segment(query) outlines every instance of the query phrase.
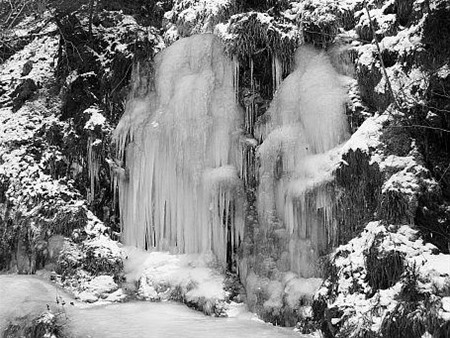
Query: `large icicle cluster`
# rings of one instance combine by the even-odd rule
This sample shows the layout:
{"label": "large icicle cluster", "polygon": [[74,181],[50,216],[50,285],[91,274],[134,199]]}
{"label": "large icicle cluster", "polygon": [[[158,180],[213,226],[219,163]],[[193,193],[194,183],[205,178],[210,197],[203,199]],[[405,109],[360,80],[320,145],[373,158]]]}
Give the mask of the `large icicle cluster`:
{"label": "large icicle cluster", "polygon": [[236,170],[240,164],[237,139],[240,119],[233,86],[233,66],[223,53],[223,46],[211,33],[179,40],[157,56],[155,64],[155,89],[145,97],[131,100],[128,104],[126,112],[115,132],[119,155],[126,165],[126,171],[120,182],[120,204],[123,229],[123,241],[127,244],[143,248],[190,253],[214,252],[223,264],[227,259],[227,248],[236,248],[243,234],[242,204],[239,200],[241,183]]}
{"label": "large icicle cluster", "polygon": [[257,127],[257,136],[264,140],[258,151],[260,161],[258,203],[259,216],[268,223],[275,216],[283,221],[291,237],[289,244],[292,270],[304,277],[315,276],[315,268],[311,265],[316,262],[321,249],[325,249],[327,242],[327,232],[334,228],[332,215],[333,197],[326,185],[329,170],[327,170],[328,156],[322,155],[345,140],[347,136],[346,118],[344,112],[346,93],[338,76],[326,55],[312,48],[304,46],[299,49],[296,55],[296,70],[286,78],[277,92],[273,102],[267,113],[264,124],[260,123]]}

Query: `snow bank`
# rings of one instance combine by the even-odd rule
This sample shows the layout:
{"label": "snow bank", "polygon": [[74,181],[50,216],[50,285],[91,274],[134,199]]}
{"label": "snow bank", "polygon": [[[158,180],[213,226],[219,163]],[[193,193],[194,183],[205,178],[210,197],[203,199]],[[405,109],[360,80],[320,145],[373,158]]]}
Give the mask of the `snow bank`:
{"label": "snow bank", "polygon": [[[328,297],[328,308],[338,308],[341,312],[334,320],[334,324],[351,326],[364,321],[364,328],[378,333],[384,319],[396,310],[398,305],[402,302],[402,298],[409,295],[403,291],[410,282],[411,273],[416,276],[416,286],[419,293],[426,295],[433,294],[433,303],[441,307],[440,316],[444,319],[449,317],[446,297],[441,297],[450,285],[450,255],[434,254],[437,250],[432,244],[426,244],[418,237],[418,233],[409,226],[385,226],[380,222],[372,222],[367,225],[362,233],[345,245],[341,245],[332,255],[332,263],[336,274],[332,280],[326,280],[323,286],[318,292],[316,297]],[[397,281],[393,281],[391,286],[374,291],[367,279],[368,274],[374,271],[367,271],[367,261],[370,247],[377,247],[379,257],[389,253],[398,252],[404,262],[404,271]],[[395,267],[386,267],[387,270]],[[419,301],[416,306],[421,306]],[[372,316],[367,316],[368,312]]]}
{"label": "snow bank", "polygon": [[229,294],[224,288],[225,276],[219,272],[217,259],[211,254],[207,255],[191,254],[176,255],[165,252],[150,252],[130,247],[124,247],[126,258],[124,262],[124,271],[127,283],[131,287],[138,284],[137,293],[139,298],[153,301],[168,300],[182,301],[207,313],[223,316],[228,308]]}

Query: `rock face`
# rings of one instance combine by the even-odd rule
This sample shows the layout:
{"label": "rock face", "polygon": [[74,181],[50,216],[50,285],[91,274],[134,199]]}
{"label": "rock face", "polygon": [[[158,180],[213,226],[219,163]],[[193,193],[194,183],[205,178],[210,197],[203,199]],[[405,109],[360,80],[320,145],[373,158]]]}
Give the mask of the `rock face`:
{"label": "rock face", "polygon": [[[114,66],[109,67],[92,57],[92,49],[87,50],[87,35],[82,32],[88,27],[77,26],[79,20],[70,13],[60,12],[61,16],[54,18],[48,13],[33,13],[36,21],[23,23],[10,32],[33,36],[33,40],[22,39],[27,43],[17,48],[16,53],[2,61],[0,65],[0,239],[0,270],[18,271],[22,273],[32,273],[44,267],[61,271],[61,266],[67,268],[64,278],[78,270],[88,267],[88,274],[97,274],[104,271],[105,265],[112,271],[121,270],[121,257],[107,254],[96,256],[97,248],[82,246],[90,255],[86,260],[86,251],[66,264],[67,255],[60,259],[62,236],[74,246],[81,246],[84,240],[92,240],[101,235],[109,235],[110,230],[103,226],[96,227],[98,219],[93,215],[89,223],[88,208],[101,210],[100,216],[108,225],[115,226],[117,214],[110,211],[113,198],[109,185],[110,180],[109,169],[105,160],[109,127],[124,93],[122,89],[127,83],[124,78],[131,68],[130,50],[105,49],[105,45],[99,41],[108,40],[112,29],[98,27],[93,34],[95,49],[107,53]],[[123,15],[114,14],[111,18],[114,23],[114,36],[123,41],[146,44],[153,38],[147,33],[136,39],[137,22]],[[58,44],[57,32],[63,33],[67,45]],[[100,69],[105,70],[103,81],[96,77]],[[108,102],[108,113],[99,101]],[[114,262],[115,268],[106,263],[109,257]],[[93,86],[97,86],[101,81],[101,91],[95,91]],[[105,101],[106,87],[110,91],[109,98]],[[87,13],[80,13],[80,18]]]}
{"label": "rock face", "polygon": [[18,85],[11,95],[12,99],[13,106],[13,110],[16,111],[25,103],[25,101],[32,97],[32,95],[36,92],[37,88],[37,86],[33,79],[27,78],[29,79],[25,79],[22,83]]}

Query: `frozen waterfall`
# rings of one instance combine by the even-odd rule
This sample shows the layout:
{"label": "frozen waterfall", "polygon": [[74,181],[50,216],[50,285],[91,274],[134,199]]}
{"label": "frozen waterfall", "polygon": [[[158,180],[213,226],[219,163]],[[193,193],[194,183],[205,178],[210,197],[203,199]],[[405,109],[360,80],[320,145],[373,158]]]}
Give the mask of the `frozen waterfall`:
{"label": "frozen waterfall", "polygon": [[118,152],[126,171],[119,182],[120,209],[123,227],[122,239],[126,244],[148,249],[167,250],[178,253],[202,253],[212,251],[222,263],[230,260],[232,253],[243,237],[243,214],[242,185],[235,168],[240,168],[238,140],[242,114],[237,106],[234,86],[233,63],[224,55],[223,46],[213,34],[205,34],[179,40],[158,55],[155,62],[154,88],[144,97],[137,97],[128,101],[126,111],[115,132],[115,139],[118,146]]}
{"label": "frozen waterfall", "polygon": [[[247,119],[244,111],[238,107],[236,90],[239,85],[239,66],[236,59],[232,60],[225,56],[222,45],[214,35],[205,34],[179,40],[156,57],[153,75],[135,79],[135,91],[115,132],[121,174],[118,179],[123,243],[141,248],[171,251],[175,253],[198,253],[213,252],[222,264],[236,261],[234,255],[243,239],[246,204],[244,182],[248,170],[258,175],[257,204],[259,226],[262,230],[281,225],[288,235],[284,245],[289,255],[290,270],[305,278],[316,275],[314,264],[329,244],[336,226],[333,214],[333,189],[329,189],[330,170],[329,151],[345,140],[347,135],[344,107],[347,96],[339,77],[325,54],[309,47],[301,47],[296,54],[296,69],[281,83],[281,65],[278,59],[273,60],[274,85],[277,89],[273,102],[260,123]],[[245,160],[242,142],[243,128],[248,132],[255,129],[255,138],[264,141],[257,149],[258,162]],[[149,89],[145,95],[139,86],[142,82]]]}
{"label": "frozen waterfall", "polygon": [[319,256],[325,252],[336,225],[333,215],[333,192],[327,185],[327,181],[331,179],[331,170],[328,156],[326,152],[340,144],[348,137],[345,110],[346,92],[338,74],[334,69],[325,53],[308,46],[302,46],[296,53],[296,68],[281,84],[264,119],[256,128],[256,136],[264,141],[257,150],[260,162],[258,196],[258,212],[260,221],[269,227],[274,217],[281,220],[289,235],[288,249],[290,256],[290,269],[303,277],[311,277],[317,274],[315,265]]}

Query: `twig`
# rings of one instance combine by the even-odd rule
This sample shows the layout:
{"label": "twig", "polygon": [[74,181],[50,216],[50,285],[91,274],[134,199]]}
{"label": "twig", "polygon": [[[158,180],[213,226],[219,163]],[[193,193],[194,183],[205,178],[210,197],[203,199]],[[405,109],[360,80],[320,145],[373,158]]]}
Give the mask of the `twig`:
{"label": "twig", "polygon": [[371,43],[371,41],[359,38],[359,37],[348,35],[342,34],[332,34],[321,32],[313,31],[305,29],[302,31],[304,32],[312,34],[320,35],[324,36],[333,37],[333,38],[338,36],[346,39],[359,41],[360,42],[367,43]]}
{"label": "twig", "polygon": [[94,5],[94,0],[90,0],[89,5],[89,14],[88,31],[89,38],[91,41],[92,37],[92,23],[93,19]]}
{"label": "twig", "polygon": [[446,95],[438,93],[437,92],[432,90],[432,92],[434,95],[449,99],[450,99],[450,96],[448,95]]}
{"label": "twig", "polygon": [[389,128],[421,128],[435,130],[443,132],[450,133],[450,130],[445,129],[437,127],[428,126],[424,125],[403,125],[399,126],[389,126]]}
{"label": "twig", "polygon": [[438,182],[439,185],[440,183],[445,176],[445,175],[450,168],[450,164],[449,164],[441,176],[441,177]]}
{"label": "twig", "polygon": [[5,24],[6,27],[6,25],[9,21],[11,17],[14,12],[14,8],[11,1],[9,1],[9,2],[11,9],[11,10],[8,16],[4,22]]}
{"label": "twig", "polygon": [[65,48],[66,54],[66,58],[69,70],[70,68],[69,61],[68,48],[68,44],[69,42],[74,50],[75,50],[82,62],[84,62],[84,61],[79,51],[72,41],[66,39],[63,32],[61,28],[62,25],[60,21],[55,17],[55,18],[60,35],[64,41]]}
{"label": "twig", "polygon": [[439,108],[432,106],[430,106],[425,104],[422,106],[424,106],[428,108],[433,109],[440,112],[450,113],[450,110]]}
{"label": "twig", "polygon": [[27,3],[28,2],[25,2],[18,13],[8,26],[7,30],[8,29],[11,29],[13,24],[14,24],[14,23],[18,18],[21,14],[24,8],[26,7]]}
{"label": "twig", "polygon": [[449,234],[444,232],[445,231],[441,231],[438,229],[431,229],[426,226],[422,226],[418,224],[416,225],[419,229],[420,228],[428,230],[433,233],[436,234],[440,235],[450,240],[450,238]]}
{"label": "twig", "polygon": [[381,53],[381,49],[376,36],[376,32],[374,27],[370,13],[366,3],[364,3],[364,6],[366,10],[370,24],[374,39],[378,52],[379,58],[383,71],[384,75],[386,79],[386,83],[388,84],[388,88],[392,96],[395,105],[398,110],[401,111],[401,108],[394,94],[390,80],[387,73]]}
{"label": "twig", "polygon": [[129,71],[132,66],[132,64],[130,64],[124,76],[119,82],[112,90],[109,95],[112,95],[119,86],[125,79],[127,76]]}

